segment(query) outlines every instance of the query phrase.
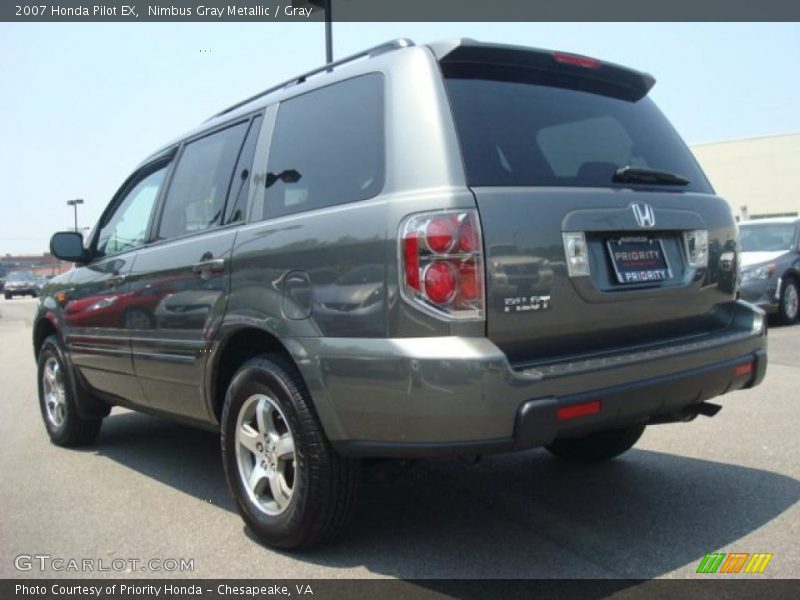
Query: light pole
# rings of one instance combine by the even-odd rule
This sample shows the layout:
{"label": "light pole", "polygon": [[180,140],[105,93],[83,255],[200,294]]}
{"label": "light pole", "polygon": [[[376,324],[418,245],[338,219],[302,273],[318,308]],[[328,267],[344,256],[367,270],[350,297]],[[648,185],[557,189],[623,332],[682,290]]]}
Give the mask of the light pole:
{"label": "light pole", "polygon": [[79,233],[78,225],[77,210],[77,206],[84,203],[84,200],[79,198],[79,199],[68,200],[66,203],[74,208],[74,231]]}
{"label": "light pole", "polygon": [[[332,4],[333,0],[306,0],[307,4],[323,9],[325,17],[325,40],[326,62],[328,64],[333,62],[332,19]],[[293,5],[297,5],[296,1]]]}
{"label": "light pole", "polygon": [[326,63],[333,63],[333,52],[332,29],[332,0],[325,0],[324,4],[325,16],[326,57]]}

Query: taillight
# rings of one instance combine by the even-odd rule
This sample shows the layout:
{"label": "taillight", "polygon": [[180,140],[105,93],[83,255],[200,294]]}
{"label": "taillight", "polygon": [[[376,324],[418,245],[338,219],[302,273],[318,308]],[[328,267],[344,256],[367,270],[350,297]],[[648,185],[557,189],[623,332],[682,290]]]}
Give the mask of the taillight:
{"label": "taillight", "polygon": [[424,229],[426,242],[430,250],[437,254],[446,254],[452,249],[456,239],[455,224],[450,216],[437,216],[429,220]]}
{"label": "taillight", "polygon": [[415,231],[404,239],[403,254],[404,252],[404,273],[406,285],[415,290],[420,290],[419,247]]}
{"label": "taillight", "polygon": [[481,278],[476,260],[472,258],[460,262],[456,276],[457,278],[457,289],[462,301],[471,302],[478,300],[482,292],[480,284]]}
{"label": "taillight", "polygon": [[402,289],[405,298],[415,304],[441,316],[459,319],[484,319],[483,253],[480,227],[477,210],[449,210],[413,215],[405,220],[400,229]]}
{"label": "taillight", "polygon": [[481,251],[481,243],[479,226],[475,219],[470,218],[463,219],[459,225],[458,234],[458,238],[459,250],[468,253]]}
{"label": "taillight", "polygon": [[425,269],[424,274],[424,284],[423,291],[428,298],[437,305],[444,306],[449,304],[455,298],[457,283],[454,266],[450,260],[438,260],[430,263]]}

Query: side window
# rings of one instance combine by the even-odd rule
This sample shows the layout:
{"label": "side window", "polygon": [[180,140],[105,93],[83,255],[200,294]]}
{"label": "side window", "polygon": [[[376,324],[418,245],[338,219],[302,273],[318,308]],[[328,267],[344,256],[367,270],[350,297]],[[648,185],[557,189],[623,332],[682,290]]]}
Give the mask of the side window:
{"label": "side window", "polygon": [[384,182],[384,136],[383,75],[368,74],[325,87],[282,102],[278,111],[268,159],[264,216],[270,218],[369,198],[379,194]]}
{"label": "side window", "polygon": [[166,239],[208,229],[220,223],[234,168],[247,128],[246,121],[188,143],[182,152],[166,197],[158,237]]}
{"label": "side window", "polygon": [[99,255],[112,256],[140,246],[145,243],[151,214],[160,188],[167,170],[167,166],[163,166],[140,180],[127,193],[124,198],[100,230],[97,238],[96,251]]}
{"label": "side window", "polygon": [[261,114],[254,118],[250,127],[234,171],[234,176],[226,208],[225,223],[239,222],[245,218],[250,180],[252,173],[253,160],[262,120]]}

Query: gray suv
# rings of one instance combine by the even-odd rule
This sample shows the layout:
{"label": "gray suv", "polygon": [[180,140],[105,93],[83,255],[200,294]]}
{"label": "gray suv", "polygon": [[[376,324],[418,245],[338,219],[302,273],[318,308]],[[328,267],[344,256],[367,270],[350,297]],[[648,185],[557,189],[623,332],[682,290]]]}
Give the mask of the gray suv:
{"label": "gray suv", "polygon": [[740,253],[741,287],[740,294],[742,298],[759,306],[769,313],[775,314],[785,324],[797,323],[800,292],[800,217],[787,217],[748,221],[740,224]]}
{"label": "gray suv", "polygon": [[736,298],[737,228],[727,203],[716,195],[683,142],[647,95],[655,79],[631,69],[572,54],[457,40],[421,46],[400,39],[317,69],[232,106],[150,156],[120,187],[86,243],[77,233],[56,233],[51,252],[77,267],[45,286],[33,330],[41,410],[51,441],[67,447],[92,442],[111,406],[124,406],[219,431],[227,480],[244,520],[262,541],[281,548],[306,548],[332,538],[353,513],[363,460],[496,453],[544,447],[562,459],[589,462],[613,458],[632,447],[649,424],[681,422],[719,411],[708,399],[760,383],[767,367],[764,311]]}

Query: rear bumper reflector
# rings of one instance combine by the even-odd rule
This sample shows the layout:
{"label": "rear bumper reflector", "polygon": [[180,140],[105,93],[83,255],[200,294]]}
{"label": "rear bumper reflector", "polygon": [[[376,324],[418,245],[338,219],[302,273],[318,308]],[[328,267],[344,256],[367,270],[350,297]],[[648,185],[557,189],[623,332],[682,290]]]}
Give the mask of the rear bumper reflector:
{"label": "rear bumper reflector", "polygon": [[567,420],[593,414],[599,413],[601,409],[601,400],[593,400],[591,401],[585,402],[559,407],[557,411],[557,420]]}
{"label": "rear bumper reflector", "polygon": [[734,373],[736,377],[740,377],[744,376],[749,375],[753,372],[753,362],[750,362],[738,365],[734,369]]}

